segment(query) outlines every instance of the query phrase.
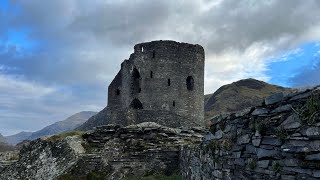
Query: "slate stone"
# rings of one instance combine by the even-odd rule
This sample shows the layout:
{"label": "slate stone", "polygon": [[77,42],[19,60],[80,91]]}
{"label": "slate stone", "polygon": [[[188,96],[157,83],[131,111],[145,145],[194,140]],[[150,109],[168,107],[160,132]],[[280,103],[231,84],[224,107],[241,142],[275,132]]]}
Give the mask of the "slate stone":
{"label": "slate stone", "polygon": [[277,138],[276,138],[265,136],[262,140],[261,144],[269,145],[278,146],[279,146],[283,143]]}
{"label": "slate stone", "polygon": [[252,140],[252,144],[257,147],[258,146],[259,146],[261,142],[261,138],[253,138]]}
{"label": "slate stone", "polygon": [[271,113],[280,113],[288,111],[292,111],[292,105],[290,104],[285,104],[287,105],[281,106],[271,111]]}
{"label": "slate stone", "polygon": [[284,96],[283,92],[277,92],[279,93],[274,93],[274,94],[265,98],[265,104],[268,105],[274,104],[279,102],[283,100]]}
{"label": "slate stone", "polygon": [[315,154],[308,155],[304,158],[307,160],[311,160],[314,161],[315,160],[320,161],[320,153]]}
{"label": "slate stone", "polygon": [[297,167],[296,168],[290,167],[283,167],[283,170],[294,172],[304,174],[312,175],[312,170],[310,169],[304,169]]}
{"label": "slate stone", "polygon": [[249,144],[247,145],[246,146],[246,151],[247,153],[256,154],[257,150],[258,149],[253,146]]}
{"label": "slate stone", "polygon": [[257,155],[259,159],[264,158],[272,158],[270,157],[276,158],[277,155],[278,157],[279,153],[279,152],[275,150],[268,150],[260,148],[258,148],[257,151]]}
{"label": "slate stone", "polygon": [[241,166],[245,166],[245,160],[242,158],[237,158],[239,159],[235,159],[234,164],[237,165]]}
{"label": "slate stone", "polygon": [[233,152],[232,155],[233,158],[240,158],[241,156],[241,151],[237,152]]}
{"label": "slate stone", "polygon": [[312,175],[313,177],[320,178],[320,170],[313,170]]}
{"label": "slate stone", "polygon": [[282,163],[286,166],[290,167],[294,167],[299,166],[299,160],[297,159],[284,159],[280,162]]}
{"label": "slate stone", "polygon": [[269,164],[270,161],[268,160],[261,160],[263,161],[258,161],[257,163],[257,167],[263,168],[267,168]]}
{"label": "slate stone", "polygon": [[292,114],[294,115],[289,116],[285,121],[281,123],[280,127],[283,127],[285,129],[295,129],[301,127],[300,119],[298,115],[296,114]]}
{"label": "slate stone", "polygon": [[310,137],[319,137],[320,135],[320,127],[311,127],[310,129],[309,127],[306,131],[306,135]]}
{"label": "slate stone", "polygon": [[245,144],[249,143],[251,139],[249,134],[245,134],[245,135],[240,136],[237,141],[237,144],[242,145],[240,144]]}
{"label": "slate stone", "polygon": [[256,108],[252,113],[251,115],[255,116],[264,115],[268,114],[270,112],[265,108]]}
{"label": "slate stone", "polygon": [[295,180],[296,179],[295,176],[287,175],[281,175],[281,180]]}
{"label": "slate stone", "polygon": [[218,130],[215,134],[213,138],[214,139],[221,139],[223,134],[223,131],[222,130]]}

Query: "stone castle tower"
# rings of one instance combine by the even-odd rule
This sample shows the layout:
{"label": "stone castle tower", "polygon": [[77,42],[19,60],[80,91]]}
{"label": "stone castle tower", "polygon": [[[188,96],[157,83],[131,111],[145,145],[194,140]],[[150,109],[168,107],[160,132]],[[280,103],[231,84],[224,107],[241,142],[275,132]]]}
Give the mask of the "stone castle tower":
{"label": "stone castle tower", "polygon": [[187,126],[202,125],[204,117],[204,62],[205,58],[203,46],[170,41],[154,41],[140,44],[134,45],[134,53],[130,56],[129,60],[125,60],[121,65],[121,69],[109,86],[108,93],[107,119],[108,123],[113,123],[126,125],[144,122],[154,122],[171,127]]}

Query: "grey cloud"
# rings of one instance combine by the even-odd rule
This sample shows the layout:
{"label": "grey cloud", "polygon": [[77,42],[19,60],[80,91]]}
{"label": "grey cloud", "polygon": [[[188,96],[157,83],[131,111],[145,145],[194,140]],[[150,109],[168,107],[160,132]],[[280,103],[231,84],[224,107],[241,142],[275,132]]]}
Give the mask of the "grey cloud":
{"label": "grey cloud", "polygon": [[[35,103],[33,99],[10,99],[15,102],[12,108],[6,109],[7,114],[34,111],[34,114],[26,116],[32,125],[31,119],[60,119],[54,113],[66,114],[92,107],[95,111],[105,106],[107,86],[119,69],[121,61],[129,57],[135,43],[159,39],[169,39],[200,44],[205,47],[207,58],[207,74],[211,74],[206,80],[208,89],[212,92],[221,85],[245,76],[258,74],[256,65],[264,64],[264,58],[268,57],[295,46],[311,37],[315,40],[319,40],[319,35],[309,34],[309,31],[320,27],[319,7],[320,3],[316,0],[303,1],[299,0],[272,0],[266,1],[240,0],[225,0],[219,1],[201,0],[197,1],[147,0],[98,0],[94,1],[90,0],[56,0],[52,1],[34,0],[18,0],[10,2],[20,10],[18,14],[0,22],[0,38],[5,39],[5,30],[25,28],[31,30],[27,37],[38,42],[39,48],[31,52],[26,52],[13,47],[5,53],[0,53],[0,65],[7,67],[6,73],[15,76],[21,76],[25,82],[35,82],[44,86],[53,87],[59,90],[43,97]],[[268,50],[255,54],[255,49],[261,49],[268,46]],[[251,66],[247,66],[247,63],[257,59],[261,59]],[[17,122],[19,118],[13,118],[11,122]],[[1,20],[5,15],[0,13]],[[0,119],[7,119],[8,115]],[[259,68],[263,71],[263,65]],[[228,65],[228,69],[222,69]],[[63,93],[71,93],[64,96]],[[213,85],[208,85],[211,81]],[[60,93],[59,89],[64,89]]]}

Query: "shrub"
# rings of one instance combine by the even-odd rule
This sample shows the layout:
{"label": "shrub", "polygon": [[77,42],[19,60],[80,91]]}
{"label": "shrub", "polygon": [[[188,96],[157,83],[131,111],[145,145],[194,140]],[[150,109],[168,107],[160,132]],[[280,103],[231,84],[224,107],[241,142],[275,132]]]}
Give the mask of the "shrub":
{"label": "shrub", "polygon": [[312,95],[307,99],[306,104],[302,107],[300,111],[303,111],[300,113],[301,119],[302,117],[303,122],[308,124],[311,125],[318,121],[319,120],[320,104],[320,96],[318,95]]}
{"label": "shrub", "polygon": [[260,122],[255,124],[255,128],[261,135],[265,135],[267,130],[267,127],[265,123],[264,122]]}
{"label": "shrub", "polygon": [[277,162],[273,162],[272,166],[272,170],[277,173],[278,172],[281,170],[281,167],[279,163]]}
{"label": "shrub", "polygon": [[277,134],[276,134],[279,139],[280,139],[282,143],[286,141],[284,140],[287,140],[288,136],[289,136],[287,130],[286,130],[282,127],[281,127],[277,130]]}
{"label": "shrub", "polygon": [[254,170],[256,167],[256,160],[253,159],[249,159],[248,163],[248,167],[250,170]]}

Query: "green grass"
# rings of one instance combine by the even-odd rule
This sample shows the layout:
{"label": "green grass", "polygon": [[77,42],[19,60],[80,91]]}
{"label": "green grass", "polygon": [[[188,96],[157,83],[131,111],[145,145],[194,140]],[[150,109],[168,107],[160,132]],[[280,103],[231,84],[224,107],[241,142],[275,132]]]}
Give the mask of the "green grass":
{"label": "green grass", "polygon": [[277,134],[276,135],[281,141],[283,143],[286,141],[289,135],[287,131],[287,129],[286,131],[283,127],[279,127],[281,128],[277,130]]}
{"label": "green grass", "polygon": [[262,136],[266,134],[267,131],[267,127],[265,123],[264,122],[260,122],[255,124],[255,128]]}
{"label": "green grass", "polygon": [[272,170],[277,173],[278,172],[281,170],[281,167],[279,163],[277,162],[273,162],[272,166]]}
{"label": "green grass", "polygon": [[305,123],[309,125],[311,125],[319,121],[320,105],[320,96],[318,93],[317,95],[313,95],[308,98],[305,105],[302,107],[300,111],[303,111],[300,113],[300,117],[302,118],[303,123]]}
{"label": "green grass", "polygon": [[252,159],[250,159],[248,163],[248,166],[250,170],[254,170],[255,169],[257,165],[256,164],[256,160]]}
{"label": "green grass", "polygon": [[47,138],[47,141],[52,141],[52,142],[56,141],[61,140],[67,137],[72,136],[78,135],[81,136],[87,132],[83,131],[69,131],[71,132],[67,132],[51,136]]}

